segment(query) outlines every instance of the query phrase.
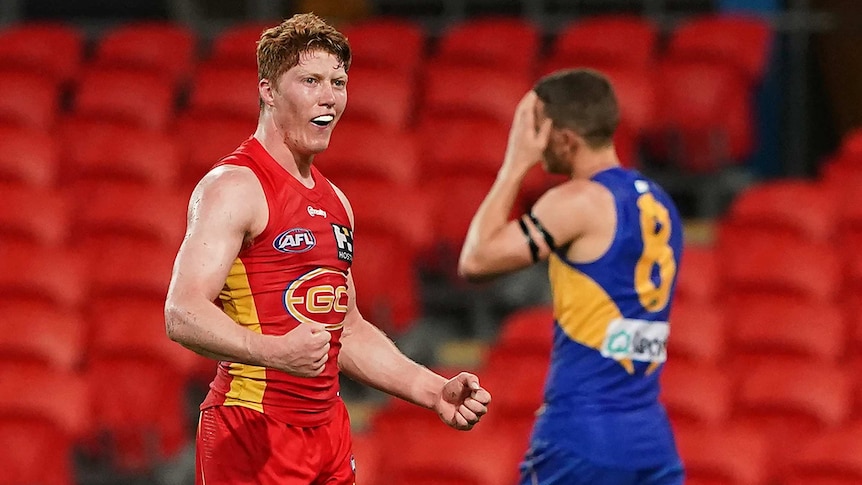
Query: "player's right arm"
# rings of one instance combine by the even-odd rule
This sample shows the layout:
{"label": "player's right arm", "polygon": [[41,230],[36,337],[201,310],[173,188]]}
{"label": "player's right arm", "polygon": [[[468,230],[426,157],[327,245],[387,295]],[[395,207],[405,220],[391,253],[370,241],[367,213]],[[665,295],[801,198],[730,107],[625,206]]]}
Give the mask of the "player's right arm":
{"label": "player's right arm", "polygon": [[205,176],[193,192],[188,210],[186,235],[177,254],[165,305],[166,332],[171,339],[200,354],[215,359],[273,368],[302,376],[315,376],[323,370],[329,347],[329,332],[308,325],[302,325],[282,336],[272,336],[255,333],[235,323],[213,303],[223,286],[229,271],[244,242],[262,231],[267,224],[268,210],[262,188],[253,173],[245,167],[224,166],[215,169]]}

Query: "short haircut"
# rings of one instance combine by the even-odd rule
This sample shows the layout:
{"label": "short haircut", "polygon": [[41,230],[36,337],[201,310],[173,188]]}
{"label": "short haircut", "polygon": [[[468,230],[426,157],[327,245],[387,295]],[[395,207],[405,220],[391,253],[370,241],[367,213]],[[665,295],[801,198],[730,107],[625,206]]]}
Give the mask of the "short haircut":
{"label": "short haircut", "polygon": [[612,85],[604,75],[597,71],[589,69],[570,69],[555,72],[541,78],[534,87],[535,92],[544,105],[544,111],[557,127],[569,128],[584,138],[590,148],[601,148],[611,145],[620,118],[617,101]]}
{"label": "short haircut", "polygon": [[306,51],[319,49],[334,55],[347,72],[351,62],[351,50],[346,37],[340,32],[312,13],[295,14],[278,25],[268,29],[263,32],[257,44],[257,59],[259,79],[267,79],[275,84],[283,73],[299,64],[300,54]]}

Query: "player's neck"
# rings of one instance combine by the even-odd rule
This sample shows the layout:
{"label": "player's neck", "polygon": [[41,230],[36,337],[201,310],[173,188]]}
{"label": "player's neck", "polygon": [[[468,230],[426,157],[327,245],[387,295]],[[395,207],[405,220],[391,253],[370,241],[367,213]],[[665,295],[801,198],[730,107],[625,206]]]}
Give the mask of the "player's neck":
{"label": "player's neck", "polygon": [[261,122],[259,122],[256,130],[254,136],[275,161],[300,182],[309,187],[313,186],[314,182],[311,173],[311,167],[313,160],[313,155],[300,155],[291,150],[285,142],[285,136],[271,123],[266,123],[266,117],[262,117]]}
{"label": "player's neck", "polygon": [[614,146],[611,145],[607,147],[598,149],[585,149],[579,152],[573,165],[572,179],[589,179],[597,173],[620,165]]}

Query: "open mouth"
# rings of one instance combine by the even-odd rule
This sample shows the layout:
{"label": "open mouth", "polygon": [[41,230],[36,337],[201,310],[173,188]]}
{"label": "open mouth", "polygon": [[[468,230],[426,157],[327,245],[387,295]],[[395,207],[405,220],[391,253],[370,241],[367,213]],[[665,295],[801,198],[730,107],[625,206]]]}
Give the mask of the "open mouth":
{"label": "open mouth", "polygon": [[334,115],[322,115],[312,119],[311,122],[320,127],[325,127],[331,124],[334,119]]}

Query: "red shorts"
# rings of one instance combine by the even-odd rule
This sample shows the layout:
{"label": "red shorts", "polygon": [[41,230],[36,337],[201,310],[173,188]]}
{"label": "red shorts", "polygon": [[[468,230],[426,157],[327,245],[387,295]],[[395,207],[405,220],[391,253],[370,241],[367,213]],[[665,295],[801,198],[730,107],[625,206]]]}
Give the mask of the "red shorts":
{"label": "red shorts", "polygon": [[331,422],[322,426],[304,428],[288,425],[256,411],[240,406],[215,406],[202,410],[197,433],[196,468],[196,485],[354,485],[355,475],[348,413],[343,403],[339,401]]}

